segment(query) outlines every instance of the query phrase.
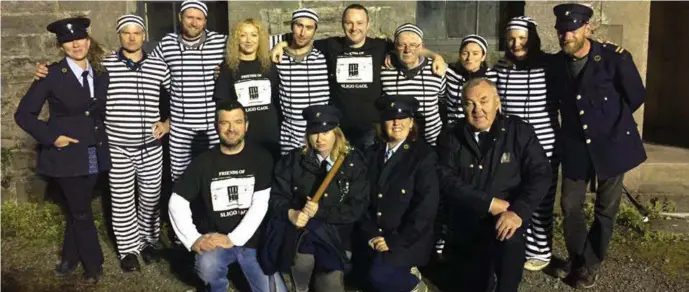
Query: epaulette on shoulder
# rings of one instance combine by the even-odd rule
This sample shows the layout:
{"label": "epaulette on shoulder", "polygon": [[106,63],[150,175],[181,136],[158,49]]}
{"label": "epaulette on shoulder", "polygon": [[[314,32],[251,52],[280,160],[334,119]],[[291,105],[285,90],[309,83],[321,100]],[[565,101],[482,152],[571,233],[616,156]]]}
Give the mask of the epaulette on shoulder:
{"label": "epaulette on shoulder", "polygon": [[609,49],[619,54],[623,54],[626,50],[620,46],[612,42],[601,39],[597,39],[596,41],[600,43],[603,48]]}

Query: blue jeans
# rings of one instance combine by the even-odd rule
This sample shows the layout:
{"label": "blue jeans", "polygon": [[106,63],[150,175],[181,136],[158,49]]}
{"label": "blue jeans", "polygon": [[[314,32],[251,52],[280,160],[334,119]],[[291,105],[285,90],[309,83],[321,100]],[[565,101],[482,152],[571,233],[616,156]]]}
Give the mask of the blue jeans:
{"label": "blue jeans", "polygon": [[234,262],[238,262],[253,292],[286,292],[287,289],[279,273],[269,276],[264,274],[257,260],[256,253],[256,249],[236,246],[229,249],[219,248],[196,255],[196,261],[195,266],[197,274],[203,281],[210,292],[220,291],[224,292],[228,291],[229,285],[229,281],[227,276],[228,270],[228,266]]}

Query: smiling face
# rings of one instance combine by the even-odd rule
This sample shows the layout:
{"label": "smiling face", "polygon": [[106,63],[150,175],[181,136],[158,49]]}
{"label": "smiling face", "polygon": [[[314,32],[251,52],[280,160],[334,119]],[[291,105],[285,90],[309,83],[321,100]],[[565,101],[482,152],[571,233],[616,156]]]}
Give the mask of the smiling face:
{"label": "smiling face", "polygon": [[345,34],[347,38],[352,44],[356,45],[360,44],[364,42],[368,31],[369,25],[368,16],[364,10],[354,8],[350,8],[344,13],[342,21],[342,26]]}
{"label": "smiling face", "polygon": [[467,88],[463,95],[464,99],[463,104],[464,111],[466,115],[468,123],[476,130],[483,131],[490,129],[497,115],[498,110],[500,107],[500,100],[496,89],[487,82],[482,79],[477,85]]}
{"label": "smiling face", "polygon": [[578,52],[584,48],[587,37],[590,33],[590,24],[584,24],[583,26],[575,30],[571,31],[558,31],[558,38],[559,44],[563,51],[564,52],[569,55],[574,55]]}
{"label": "smiling face", "polygon": [[294,37],[294,42],[297,48],[301,48],[305,47],[310,46],[312,42],[316,32],[317,27],[317,23],[312,19],[304,17],[295,19],[292,25],[292,30]]}
{"label": "smiling face", "polygon": [[230,111],[222,110],[217,111],[217,123],[216,125],[221,144],[228,148],[234,148],[241,144],[244,140],[244,138],[248,129],[248,122],[245,118],[244,112],[240,109],[234,109]]}
{"label": "smiling face", "polygon": [[187,8],[179,15],[179,19],[182,25],[182,32],[184,37],[190,39],[194,39],[198,37],[204,30],[206,26],[207,19],[201,10],[194,8]]}
{"label": "smiling face", "polygon": [[63,43],[60,48],[68,57],[76,61],[82,61],[87,57],[90,46],[90,38],[83,38],[85,39],[80,39],[68,42]]}
{"label": "smiling face", "polygon": [[240,52],[246,55],[250,55],[256,53],[258,48],[259,40],[259,31],[257,27],[251,24],[243,24],[239,32],[239,46]]}
{"label": "smiling face", "polygon": [[384,122],[385,131],[387,136],[390,143],[396,144],[407,138],[412,128],[413,124],[413,120],[410,116],[409,118],[404,118],[389,120]]}
{"label": "smiling face", "polygon": [[528,53],[528,48],[527,43],[529,39],[528,32],[523,30],[512,29],[507,32],[507,48],[512,55],[518,60],[522,60],[527,58]]}

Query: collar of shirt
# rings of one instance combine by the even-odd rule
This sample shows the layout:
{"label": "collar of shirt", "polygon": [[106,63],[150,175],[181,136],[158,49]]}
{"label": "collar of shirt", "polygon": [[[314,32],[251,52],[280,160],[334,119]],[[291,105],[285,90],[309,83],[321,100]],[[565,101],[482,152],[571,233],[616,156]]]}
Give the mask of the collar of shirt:
{"label": "collar of shirt", "polygon": [[389,143],[386,143],[386,148],[385,153],[387,153],[390,149],[392,150],[392,154],[396,153],[400,146],[405,143],[406,139],[404,139],[391,149]]}
{"label": "collar of shirt", "polygon": [[[68,57],[66,57],[67,63],[72,71],[79,82],[83,87],[82,75],[81,75],[84,70],[72,59]],[[89,78],[93,79],[93,70],[90,64],[86,58],[86,60],[88,73]]]}
{"label": "collar of shirt", "polygon": [[[328,169],[332,167],[334,163],[329,156],[326,161],[327,161],[328,165]],[[316,156],[318,160],[319,165],[321,164],[324,159],[323,158],[319,153],[316,153]]]}
{"label": "collar of shirt", "polygon": [[486,133],[490,132],[490,128],[486,129],[488,130],[482,131],[478,131],[474,132],[474,137],[477,143],[478,141],[479,143],[479,134],[482,132],[486,132]]}

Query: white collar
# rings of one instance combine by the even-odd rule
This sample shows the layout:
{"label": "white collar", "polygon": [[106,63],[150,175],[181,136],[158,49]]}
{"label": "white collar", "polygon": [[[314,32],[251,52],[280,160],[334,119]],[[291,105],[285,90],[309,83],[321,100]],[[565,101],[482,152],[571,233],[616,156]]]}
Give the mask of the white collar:
{"label": "white collar", "polygon": [[[400,146],[406,142],[406,138],[400,142],[394,147],[391,149],[393,154],[394,153],[397,152]],[[390,144],[388,143],[386,143],[386,150],[385,152],[386,154],[389,149],[390,151]]]}

